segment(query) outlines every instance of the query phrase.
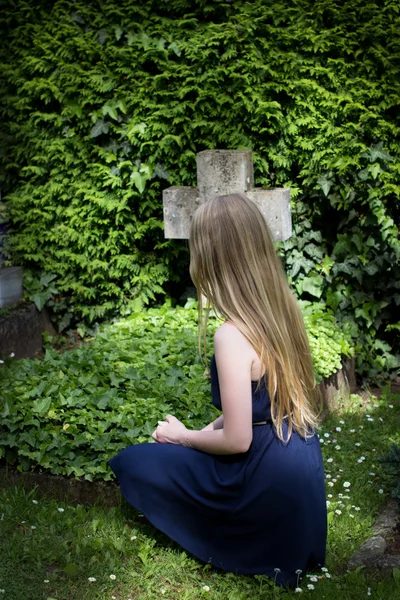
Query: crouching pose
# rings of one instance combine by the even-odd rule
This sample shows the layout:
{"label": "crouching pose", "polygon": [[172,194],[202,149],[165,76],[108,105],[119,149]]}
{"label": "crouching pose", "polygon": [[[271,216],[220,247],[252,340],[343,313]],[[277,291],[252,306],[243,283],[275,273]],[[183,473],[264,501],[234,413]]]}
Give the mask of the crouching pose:
{"label": "crouching pose", "polygon": [[[317,392],[308,342],[301,314],[289,288],[267,226],[256,205],[241,193],[218,197],[200,206],[194,215],[190,236],[190,272],[199,297],[199,341],[207,324],[208,309],[213,306],[223,318],[214,338],[214,353],[210,366],[212,403],[223,412],[221,416],[201,430],[189,430],[174,416],[169,415],[159,423],[152,436],[156,442],[130,446],[111,459],[110,464],[119,481],[121,492],[130,504],[144,513],[151,523],[201,560],[228,571],[245,574],[268,574],[280,584],[295,585],[300,573],[324,565],[327,527],[323,468],[320,445],[317,435]],[[206,298],[206,311],[202,306],[202,298]]]}

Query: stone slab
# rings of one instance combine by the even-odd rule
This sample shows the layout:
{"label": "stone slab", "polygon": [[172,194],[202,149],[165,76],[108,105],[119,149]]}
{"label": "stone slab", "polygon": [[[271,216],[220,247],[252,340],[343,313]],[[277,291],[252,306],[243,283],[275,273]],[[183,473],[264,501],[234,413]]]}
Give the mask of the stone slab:
{"label": "stone slab", "polygon": [[0,308],[6,307],[18,303],[22,299],[23,293],[22,281],[23,279],[23,267],[6,267],[0,269]]}
{"label": "stone slab", "polygon": [[271,189],[265,190],[252,188],[245,193],[259,208],[265,219],[272,235],[274,241],[284,241],[290,238],[292,234],[292,223],[290,205],[290,188],[283,188]]}
{"label": "stone slab", "polygon": [[16,358],[25,358],[34,357],[36,353],[42,349],[42,333],[47,331],[52,335],[56,335],[54,328],[45,310],[39,312],[34,304],[12,310],[10,314],[0,319],[0,358],[4,358],[14,352]]}
{"label": "stone slab", "polygon": [[170,239],[189,239],[190,225],[194,213],[200,201],[197,188],[178,186],[173,186],[163,190],[164,231],[165,238]]}
{"label": "stone slab", "polygon": [[198,153],[196,157],[197,165],[197,186],[201,203],[209,200],[216,196],[234,193],[243,193],[254,187],[254,181],[252,152],[244,150],[220,150],[206,150]]}

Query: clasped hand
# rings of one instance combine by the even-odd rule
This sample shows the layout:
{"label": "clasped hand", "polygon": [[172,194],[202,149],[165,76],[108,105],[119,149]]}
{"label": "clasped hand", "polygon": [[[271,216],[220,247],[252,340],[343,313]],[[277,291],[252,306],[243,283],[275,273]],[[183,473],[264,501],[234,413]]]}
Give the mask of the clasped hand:
{"label": "clasped hand", "polygon": [[171,415],[167,415],[165,421],[159,421],[158,426],[154,432],[153,431],[152,437],[156,442],[161,443],[167,443],[181,445],[185,445],[185,441],[187,430],[183,423],[182,423],[175,417]]}

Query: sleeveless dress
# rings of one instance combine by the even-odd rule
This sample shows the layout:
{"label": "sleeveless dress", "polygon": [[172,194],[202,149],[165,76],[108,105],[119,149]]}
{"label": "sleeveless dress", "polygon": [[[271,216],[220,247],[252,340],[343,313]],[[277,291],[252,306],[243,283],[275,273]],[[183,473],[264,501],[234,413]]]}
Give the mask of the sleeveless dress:
{"label": "sleeveless dress", "polygon": [[[119,481],[122,494],[131,505],[142,512],[153,525],[202,561],[230,572],[245,574],[266,574],[276,579],[276,583],[291,586],[298,582],[298,573],[324,566],[327,529],[326,501],[322,458],[319,440],[316,434],[304,441],[295,431],[287,444],[280,441],[271,422],[263,425],[253,425],[253,440],[247,453],[231,455],[213,455],[179,445],[147,443],[130,446],[111,459],[109,463]],[[252,382],[253,423],[271,419],[269,393],[262,382],[258,391],[256,382]],[[217,408],[222,409],[216,364],[213,356],[210,367],[212,400]]]}

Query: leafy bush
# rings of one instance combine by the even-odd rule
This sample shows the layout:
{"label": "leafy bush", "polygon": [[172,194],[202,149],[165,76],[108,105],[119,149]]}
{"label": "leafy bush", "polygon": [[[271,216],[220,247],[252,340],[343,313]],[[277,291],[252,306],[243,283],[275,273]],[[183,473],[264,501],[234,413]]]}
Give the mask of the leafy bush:
{"label": "leafy bush", "polygon": [[5,216],[9,223],[8,258],[36,270],[55,274],[63,310],[89,322],[118,313],[127,314],[166,291],[179,293],[186,281],[181,275],[188,258],[185,244],[162,239],[161,190],[168,185],[195,185],[195,154],[206,148],[250,148],[254,151],[256,185],[270,186],[290,185],[294,202],[297,236],[285,254],[299,296],[305,299],[325,298],[330,307],[356,316],[362,330],[392,346],[396,342],[398,294],[398,247],[399,187],[398,104],[399,90],[399,13],[393,0],[347,0],[252,2],[193,0],[88,3],[83,1],[57,0],[50,9],[46,1],[13,0],[1,10],[5,34],[0,38],[2,106],[0,124],[3,141],[0,150]]}
{"label": "leafy bush", "polygon": [[[0,457],[24,470],[37,466],[57,474],[83,476],[88,479],[95,477],[109,479],[111,474],[107,466],[107,459],[127,445],[148,440],[158,420],[169,413],[173,413],[189,427],[198,428],[216,418],[216,411],[211,404],[209,382],[204,374],[204,367],[197,354],[197,310],[193,308],[170,309],[165,306],[161,309],[153,309],[103,327],[93,340],[74,350],[60,354],[48,347],[44,360],[21,360],[16,363],[10,359],[0,370],[1,423],[0,430]],[[305,318],[318,379],[334,373],[340,365],[341,353],[351,354],[345,335],[334,324],[330,315],[323,312],[319,305],[314,306],[307,305]],[[209,336],[217,323],[212,318]]]}

